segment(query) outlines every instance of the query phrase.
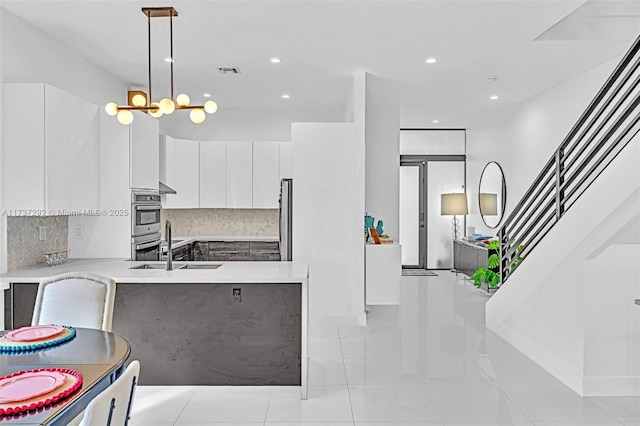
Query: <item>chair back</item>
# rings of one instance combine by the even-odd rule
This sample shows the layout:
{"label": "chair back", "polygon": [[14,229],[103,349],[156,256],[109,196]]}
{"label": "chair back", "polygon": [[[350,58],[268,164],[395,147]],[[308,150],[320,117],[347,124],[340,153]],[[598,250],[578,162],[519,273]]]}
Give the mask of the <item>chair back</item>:
{"label": "chair back", "polygon": [[122,426],[128,424],[129,419],[139,375],[140,365],[139,361],[133,360],[129,365],[121,376],[114,381],[110,386],[92,400],[85,410],[80,426]]}
{"label": "chair back", "polygon": [[60,275],[41,281],[38,288],[32,321],[32,325],[53,324],[96,329],[111,331],[116,285],[115,281],[109,278],[89,273],[75,272]]}

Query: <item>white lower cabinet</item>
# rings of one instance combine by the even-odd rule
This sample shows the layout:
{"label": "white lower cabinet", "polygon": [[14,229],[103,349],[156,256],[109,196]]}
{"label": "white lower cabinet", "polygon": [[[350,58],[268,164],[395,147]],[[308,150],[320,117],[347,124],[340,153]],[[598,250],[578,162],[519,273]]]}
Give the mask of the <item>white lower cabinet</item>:
{"label": "white lower cabinet", "polygon": [[401,244],[366,244],[365,252],[366,256],[365,278],[366,288],[366,305],[381,305],[400,304],[402,272],[401,257]]}
{"label": "white lower cabinet", "polygon": [[3,108],[3,122],[5,127],[3,176],[5,184],[5,208],[10,212],[15,209],[18,216],[20,210],[31,209],[36,211],[27,214],[54,215],[65,214],[65,210],[99,209],[99,118],[98,107],[75,96],[49,85],[36,83],[13,83],[4,85],[4,102],[11,108]]}

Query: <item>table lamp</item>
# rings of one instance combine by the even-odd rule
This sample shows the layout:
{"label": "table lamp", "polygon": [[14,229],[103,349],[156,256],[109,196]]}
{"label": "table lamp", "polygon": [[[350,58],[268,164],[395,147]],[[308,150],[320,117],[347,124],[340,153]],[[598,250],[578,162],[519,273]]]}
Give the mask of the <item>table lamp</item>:
{"label": "table lamp", "polygon": [[459,227],[456,215],[468,215],[468,206],[466,193],[449,193],[447,194],[441,194],[441,215],[453,215],[452,224],[454,239],[458,239],[458,231]]}

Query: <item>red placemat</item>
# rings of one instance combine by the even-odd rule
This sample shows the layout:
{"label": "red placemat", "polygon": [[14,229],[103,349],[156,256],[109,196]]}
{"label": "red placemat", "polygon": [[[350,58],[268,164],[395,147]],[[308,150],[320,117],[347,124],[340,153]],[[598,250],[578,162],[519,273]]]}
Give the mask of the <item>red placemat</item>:
{"label": "red placemat", "polygon": [[[0,378],[0,400],[6,401],[0,404],[0,416],[13,415],[33,411],[46,406],[54,404],[70,396],[81,388],[83,380],[82,375],[74,370],[59,368],[54,368],[44,369],[45,368],[17,372]],[[38,380],[33,382],[34,386],[44,386],[44,389],[40,389],[34,388],[32,392],[27,391],[23,388],[19,389],[15,386],[24,386],[29,377],[36,377],[40,376],[49,378],[54,377],[53,379]],[[14,394],[20,394],[18,400],[10,401],[8,397]],[[59,375],[64,377],[63,383],[59,384]],[[29,396],[30,393],[35,396]],[[57,383],[52,383],[52,380]]]}

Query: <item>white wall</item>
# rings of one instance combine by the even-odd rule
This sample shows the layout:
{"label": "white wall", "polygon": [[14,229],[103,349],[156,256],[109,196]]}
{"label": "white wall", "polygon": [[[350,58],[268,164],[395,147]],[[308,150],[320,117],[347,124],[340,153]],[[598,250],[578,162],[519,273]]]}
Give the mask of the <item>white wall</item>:
{"label": "white wall", "polygon": [[363,248],[362,226],[353,228],[354,222],[362,223],[362,206],[358,209],[353,208],[353,191],[364,191],[364,188],[357,188],[353,174],[354,164],[363,160],[356,157],[357,150],[354,144],[354,125],[350,123],[293,123],[292,127],[293,171],[293,261],[309,261],[310,324],[362,324],[364,320],[364,285],[354,279],[356,269],[364,273],[364,263],[356,263],[354,254]]}
{"label": "white wall", "polygon": [[[364,311],[365,299],[365,246],[364,233],[365,197],[366,177],[365,179],[366,161],[366,72],[356,72],[354,75],[351,95],[353,99],[348,102],[352,107],[352,112],[345,114],[352,119],[354,128],[353,139],[354,148],[353,181],[352,208],[354,212],[352,225],[354,230],[360,230],[360,240],[355,242],[352,256],[356,266],[353,270],[353,279],[356,296],[362,296],[362,311]],[[366,318],[361,321],[363,325]]]}
{"label": "white wall", "polygon": [[365,138],[366,161],[365,174],[366,185],[365,196],[365,209],[368,214],[383,221],[384,232],[397,242],[399,238],[399,147],[400,111],[395,90],[394,82],[368,74],[366,75]]}
{"label": "white wall", "polygon": [[[7,271],[7,216],[3,215],[0,215],[0,273],[3,273]],[[0,27],[0,103],[3,98],[3,72],[2,61],[3,47],[2,43],[3,35]],[[4,199],[4,182],[2,182],[2,174],[0,174],[0,213],[4,210],[5,206]],[[4,144],[0,140],[0,165],[4,165]],[[0,291],[0,312],[4,312],[4,291]],[[5,10],[0,7],[0,23],[4,21]],[[4,328],[4,315],[0,315],[0,327]],[[3,127],[2,120],[0,117],[0,139],[3,134]]]}
{"label": "white wall", "polygon": [[125,82],[67,47],[59,43],[38,29],[7,10],[3,8],[1,18],[0,35],[0,41],[2,48],[2,58],[1,62],[3,82],[20,82],[47,83],[97,105],[126,98],[127,87]]}
{"label": "white wall", "polygon": [[205,122],[199,125],[192,124],[187,113],[175,113],[160,120],[160,133],[169,135],[179,139],[202,140],[237,141],[291,141],[291,123],[296,122],[327,122],[342,121],[344,117],[343,113],[340,109],[320,108],[297,108],[293,106],[278,108],[229,108],[219,103],[217,112],[212,115],[207,115]]}
{"label": "white wall", "polygon": [[487,162],[496,161],[503,169],[506,181],[507,193],[506,218],[575,123],[619,61],[619,58],[591,70],[570,81],[566,82],[498,115],[492,120],[471,128],[467,129],[467,184],[475,205],[470,205],[467,223],[475,225],[477,233],[492,235],[496,232],[486,227],[480,217],[476,194],[481,173]]}

